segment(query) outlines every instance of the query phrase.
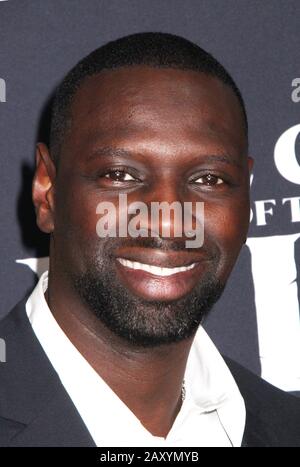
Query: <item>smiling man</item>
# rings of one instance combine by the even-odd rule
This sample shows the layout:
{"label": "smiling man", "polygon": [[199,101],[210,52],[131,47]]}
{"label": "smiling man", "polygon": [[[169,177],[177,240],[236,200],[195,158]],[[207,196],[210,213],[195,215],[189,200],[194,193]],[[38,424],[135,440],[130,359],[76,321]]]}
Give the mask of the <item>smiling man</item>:
{"label": "smiling man", "polygon": [[[240,92],[224,68],[208,53],[183,38],[162,33],[143,33],[123,38],[99,48],[74,67],[57,90],[52,116],[50,148],[41,143],[37,145],[36,172],[33,184],[33,200],[40,229],[50,234],[50,266],[30,296],[25,298],[0,324],[0,335],[6,341],[7,361],[0,369],[0,444],[12,446],[279,446],[299,444],[300,414],[298,400],[279,391],[229,360],[225,362],[201,326],[202,320],[221,295],[247,234],[249,215],[249,175],[252,165],[248,152],[246,112]],[[137,228],[139,235],[131,235],[129,225],[135,213],[126,207],[137,202],[150,208],[164,204],[170,207],[191,206],[191,232],[204,229],[203,243],[196,248],[187,243],[190,231],[177,226],[184,212],[159,211],[155,230],[149,216],[140,216]],[[105,212],[110,216],[110,233],[99,235],[99,221]],[[204,213],[200,220],[196,213],[200,202]],[[128,225],[119,225],[125,213]],[[126,195],[126,206],[119,201]]]}

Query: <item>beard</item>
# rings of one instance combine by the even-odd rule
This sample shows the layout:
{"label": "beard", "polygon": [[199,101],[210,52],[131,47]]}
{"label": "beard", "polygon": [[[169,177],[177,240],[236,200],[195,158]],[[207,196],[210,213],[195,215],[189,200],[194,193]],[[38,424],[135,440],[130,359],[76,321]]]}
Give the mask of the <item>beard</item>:
{"label": "beard", "polygon": [[[78,273],[70,272],[72,283],[81,300],[111,332],[135,347],[148,348],[180,342],[193,336],[205,317],[220,297],[225,287],[216,277],[216,265],[203,274],[200,281],[190,294],[172,302],[158,301],[148,301],[132,294],[120,282],[112,265],[115,260],[114,250],[120,245],[116,239],[104,240],[99,250],[86,259],[85,271]],[[141,239],[140,244],[144,247],[157,247],[158,239]],[[160,240],[160,248],[177,250],[182,248],[177,243],[169,241],[162,245]]]}

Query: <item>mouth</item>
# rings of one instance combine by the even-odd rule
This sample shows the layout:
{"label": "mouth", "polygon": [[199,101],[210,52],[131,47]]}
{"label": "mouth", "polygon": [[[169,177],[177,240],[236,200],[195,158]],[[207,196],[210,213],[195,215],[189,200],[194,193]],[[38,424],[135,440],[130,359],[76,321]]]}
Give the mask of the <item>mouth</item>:
{"label": "mouth", "polygon": [[167,302],[177,300],[191,293],[195,286],[198,284],[206,269],[207,262],[207,258],[191,258],[186,255],[170,252],[165,253],[161,251],[149,249],[143,253],[141,250],[135,252],[131,251],[123,255],[119,255],[115,257],[115,264],[118,277],[123,285],[133,294],[147,301],[165,301]]}
{"label": "mouth", "polygon": [[170,267],[163,267],[142,263],[136,261],[132,261],[122,258],[117,258],[117,262],[118,261],[125,267],[135,270],[139,270],[144,271],[155,276],[162,277],[170,276],[176,274],[180,273],[185,272],[194,268],[197,263],[193,263],[188,266]]}

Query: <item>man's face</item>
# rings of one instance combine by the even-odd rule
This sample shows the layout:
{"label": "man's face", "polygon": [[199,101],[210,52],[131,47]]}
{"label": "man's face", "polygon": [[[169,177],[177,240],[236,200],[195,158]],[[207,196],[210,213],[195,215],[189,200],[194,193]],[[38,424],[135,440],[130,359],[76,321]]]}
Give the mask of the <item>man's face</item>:
{"label": "man's face", "polygon": [[[52,265],[63,273],[80,299],[114,332],[136,345],[151,346],[178,341],[193,335],[203,316],[220,296],[246,236],[249,216],[248,182],[249,178],[246,142],[242,113],[237,99],[230,88],[216,79],[197,72],[145,67],[132,67],[109,71],[87,78],[77,93],[73,102],[71,123],[63,144],[55,184],[53,247],[51,253]],[[173,236],[175,218],[168,219],[171,235],[167,238],[131,238],[99,238],[96,231],[99,215],[96,211],[99,203],[106,201],[114,203],[117,213],[116,224],[118,228],[119,194],[127,194],[127,204],[138,201],[150,206],[152,202],[204,202],[204,245],[200,248],[186,248],[186,238]],[[143,227],[150,232],[150,225],[145,222]],[[149,269],[149,265],[167,269]]]}

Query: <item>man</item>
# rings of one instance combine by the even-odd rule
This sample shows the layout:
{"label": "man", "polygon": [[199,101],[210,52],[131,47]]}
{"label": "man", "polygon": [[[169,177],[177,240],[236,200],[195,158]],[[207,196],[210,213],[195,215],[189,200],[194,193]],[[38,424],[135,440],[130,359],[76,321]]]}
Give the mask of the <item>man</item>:
{"label": "man", "polygon": [[[0,444],[7,446],[300,446],[300,412],[298,400],[279,391],[230,360],[224,361],[201,326],[202,320],[220,296],[247,235],[249,215],[249,172],[252,166],[247,150],[247,120],[242,97],[230,76],[211,55],[182,38],[162,33],[145,33],[125,37],[98,49],[75,66],[58,89],[53,107],[50,148],[38,143],[33,191],[38,227],[50,235],[50,274],[44,274],[32,294],[15,307],[1,322],[0,335],[6,342],[7,362],[1,365],[0,386]],[[177,229],[181,216],[160,214],[155,229],[148,216],[141,216],[134,228],[132,223],[134,211],[127,205],[152,207],[163,202],[170,206],[189,206],[192,219],[188,229]],[[186,240],[203,228],[204,241],[196,247]],[[197,206],[204,206],[204,216],[198,216]],[[126,209],[121,202],[126,194]]]}

